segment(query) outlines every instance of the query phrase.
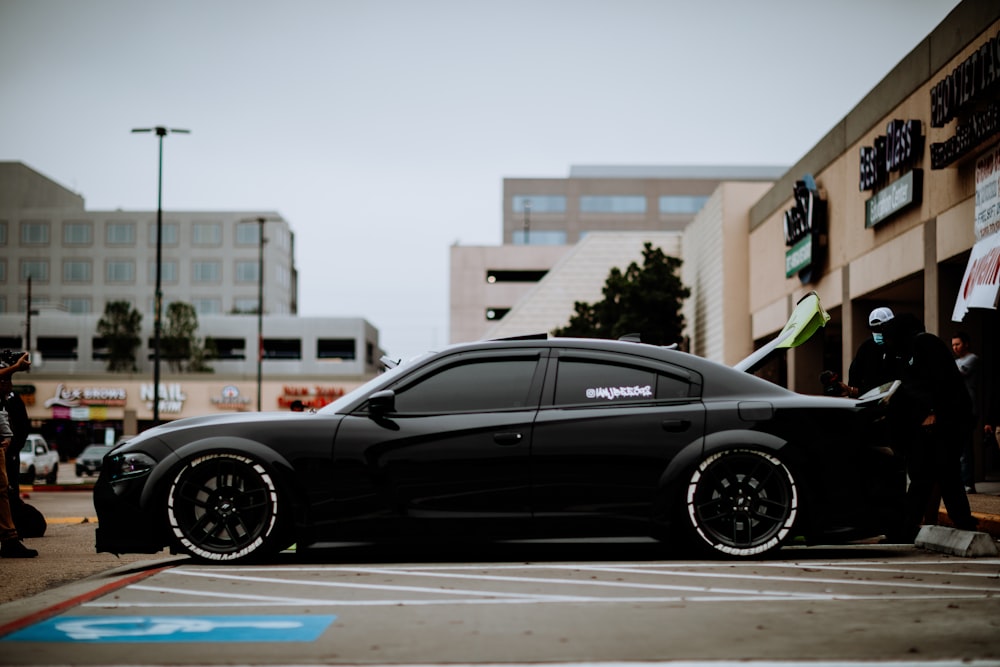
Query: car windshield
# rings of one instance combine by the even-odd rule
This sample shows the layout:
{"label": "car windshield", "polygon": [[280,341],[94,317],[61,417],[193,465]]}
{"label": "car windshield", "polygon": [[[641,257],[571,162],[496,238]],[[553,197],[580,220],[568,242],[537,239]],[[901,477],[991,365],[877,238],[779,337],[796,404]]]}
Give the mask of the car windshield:
{"label": "car windshield", "polygon": [[88,447],[82,452],[81,457],[95,456],[102,457],[112,448],[106,445],[93,445]]}
{"label": "car windshield", "polygon": [[33,448],[34,442],[29,439],[22,447],[21,452],[29,454],[33,452]]}
{"label": "car windshield", "polygon": [[434,352],[427,352],[404,362],[399,364],[376,376],[365,383],[318,410],[317,412],[328,414],[334,414],[340,411],[346,405],[352,402],[359,396],[368,392],[378,386],[390,381],[395,376],[409,368],[416,362],[421,359],[434,354]]}

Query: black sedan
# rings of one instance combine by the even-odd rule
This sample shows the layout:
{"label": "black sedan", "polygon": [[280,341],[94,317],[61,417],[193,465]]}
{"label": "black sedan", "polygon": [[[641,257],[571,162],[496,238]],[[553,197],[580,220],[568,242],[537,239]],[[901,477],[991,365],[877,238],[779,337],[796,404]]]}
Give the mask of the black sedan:
{"label": "black sedan", "polygon": [[111,445],[96,444],[86,447],[80,455],[75,459],[75,472],[78,477],[96,475],[100,472],[105,455],[114,449]]}
{"label": "black sedan", "polygon": [[99,520],[97,551],[153,553],[167,547],[205,561],[261,561],[296,542],[300,549],[319,542],[401,539],[651,536],[712,554],[746,558],[759,556],[793,539],[830,545],[887,533],[897,523],[906,481],[900,460],[870,437],[873,422],[883,417],[888,392],[858,400],[796,394],[750,374],[679,351],[632,342],[553,338],[494,341],[458,345],[399,365],[314,413],[263,413],[187,418],[150,429],[116,449],[106,460],[93,494]]}

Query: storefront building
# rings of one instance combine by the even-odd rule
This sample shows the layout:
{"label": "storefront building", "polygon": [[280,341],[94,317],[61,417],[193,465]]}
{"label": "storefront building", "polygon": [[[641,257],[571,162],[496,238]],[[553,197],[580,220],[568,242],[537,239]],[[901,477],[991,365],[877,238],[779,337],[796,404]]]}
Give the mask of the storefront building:
{"label": "storefront building", "polygon": [[[123,435],[135,434],[153,426],[153,385],[150,379],[117,379],[113,373],[97,379],[67,378],[61,381],[48,377],[41,379],[30,373],[18,373],[13,386],[25,403],[34,432],[40,433],[58,448],[63,459],[72,458],[88,444],[104,442],[111,443]],[[159,394],[159,414],[161,423],[182,418],[237,412],[257,411],[257,386],[254,378],[236,380],[213,377],[178,376],[161,382]],[[313,378],[291,377],[283,379],[269,379],[261,383],[261,408],[266,411],[289,411],[295,401],[300,401],[304,410],[319,409],[363,383],[363,378]]]}
{"label": "storefront building", "polygon": [[[787,356],[787,367],[774,371],[781,382],[802,393],[820,393],[819,372],[828,368],[845,375],[856,350],[868,334],[867,317],[872,308],[883,305],[921,317],[929,331],[948,341],[960,331],[968,333],[982,362],[979,413],[982,421],[989,399],[1000,390],[1000,329],[996,313],[1000,262],[1000,200],[996,191],[1000,169],[1000,7],[994,2],[965,0],[751,209],[749,249],[751,335],[759,342],[778,332],[799,297],[816,290],[833,319],[821,336]],[[976,454],[979,477],[996,467],[985,448]]]}

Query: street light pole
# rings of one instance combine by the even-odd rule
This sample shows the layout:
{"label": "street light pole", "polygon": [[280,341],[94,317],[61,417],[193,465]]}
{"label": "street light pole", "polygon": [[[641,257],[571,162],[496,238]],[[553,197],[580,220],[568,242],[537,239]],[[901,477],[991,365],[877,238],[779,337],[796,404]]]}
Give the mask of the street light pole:
{"label": "street light pole", "polygon": [[262,411],[262,368],[263,346],[262,327],[263,315],[264,237],[264,223],[268,221],[280,221],[280,218],[267,218],[259,215],[258,217],[249,219],[241,220],[241,222],[249,222],[253,221],[259,224],[258,283],[257,330],[257,360],[256,371],[257,411]]}
{"label": "street light pole", "polygon": [[158,126],[150,128],[133,128],[131,133],[146,133],[155,132],[158,138],[159,149],[158,154],[158,189],[157,204],[156,237],[155,288],[154,297],[154,367],[153,390],[153,418],[154,426],[159,424],[161,338],[162,288],[162,193],[163,159],[163,138],[169,133],[176,133],[189,134],[189,130]]}

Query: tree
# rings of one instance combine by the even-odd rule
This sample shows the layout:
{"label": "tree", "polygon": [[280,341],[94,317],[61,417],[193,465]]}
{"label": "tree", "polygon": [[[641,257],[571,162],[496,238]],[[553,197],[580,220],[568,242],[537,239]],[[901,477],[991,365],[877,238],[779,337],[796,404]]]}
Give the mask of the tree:
{"label": "tree", "polygon": [[682,342],[685,319],[681,311],[683,301],[690,296],[690,289],[683,285],[677,273],[682,263],[681,259],[667,255],[659,248],[653,248],[649,241],[644,244],[642,268],[633,261],[624,273],[617,267],[612,268],[602,291],[604,299],[595,303],[575,302],[573,315],[567,325],[553,332],[557,336],[616,339],[626,334],[639,333],[643,342],[658,345],[667,345]]}
{"label": "tree", "polygon": [[140,337],[142,316],[127,300],[106,302],[104,313],[97,325],[97,333],[104,341],[109,351],[106,369],[110,372],[123,372],[136,371],[136,349],[142,341]]}
{"label": "tree", "polygon": [[180,302],[173,302],[168,306],[163,337],[161,339],[161,352],[173,371],[209,372],[213,370],[204,363],[211,356],[196,336],[198,325],[197,313],[191,304]]}

